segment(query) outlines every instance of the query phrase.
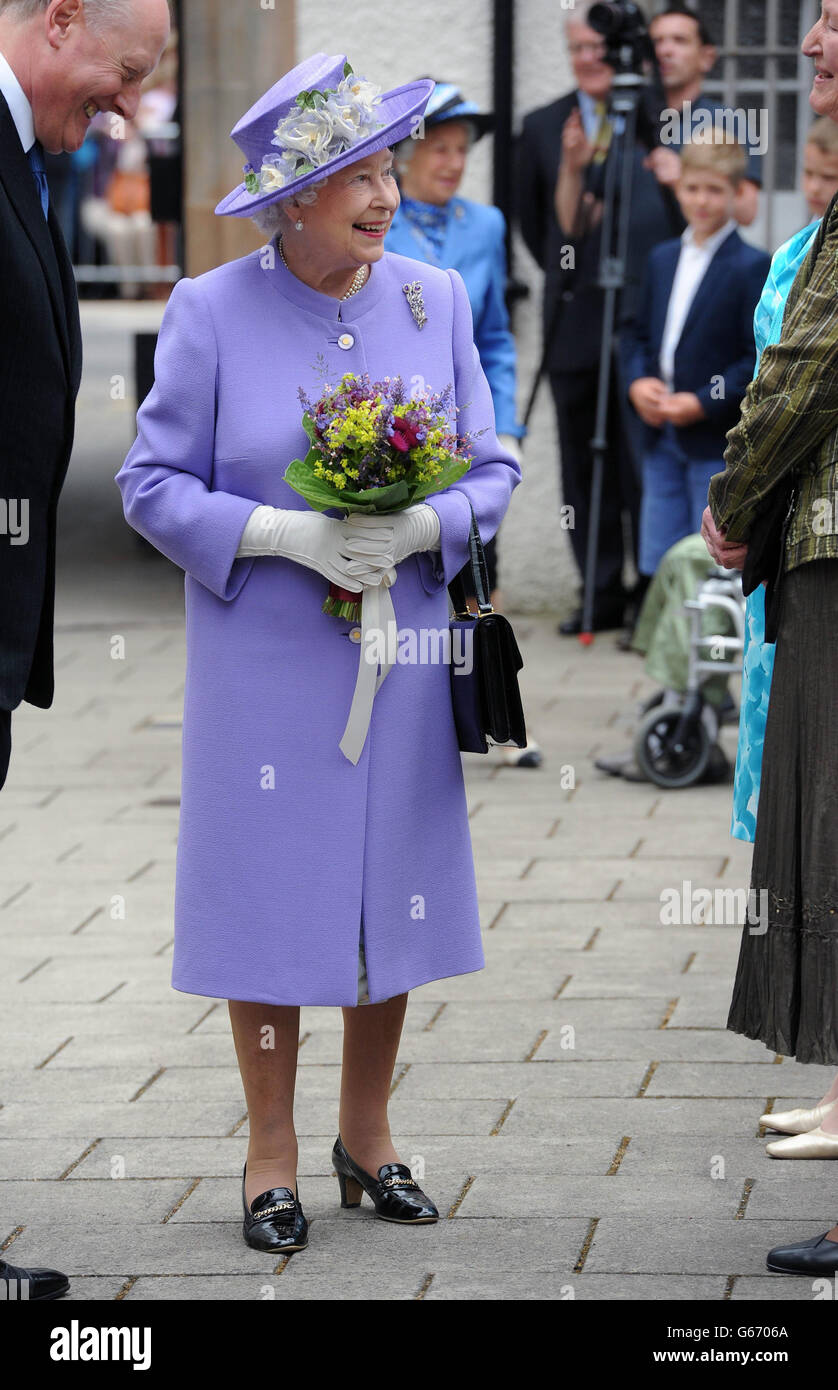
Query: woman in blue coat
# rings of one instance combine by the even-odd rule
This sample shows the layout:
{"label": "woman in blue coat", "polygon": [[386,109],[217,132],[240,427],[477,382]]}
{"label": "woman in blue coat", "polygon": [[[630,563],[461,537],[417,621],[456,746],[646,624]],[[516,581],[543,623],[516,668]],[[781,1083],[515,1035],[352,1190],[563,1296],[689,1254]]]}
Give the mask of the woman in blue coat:
{"label": "woman in blue coat", "polygon": [[[426,108],[421,138],[406,138],[398,146],[395,154],[401,200],[387,236],[387,250],[446,269],[457,269],[465,284],[472,311],[475,341],[492,396],[497,434],[504,447],[520,462],[518,442],[525,432],[516,415],[516,350],[504,297],[507,278],[506,222],[500,209],[457,197],[471,145],[494,126],[493,115],[479,112],[454,84],[437,82]],[[524,750],[502,749],[501,759],[519,767],[537,766],[542,760],[539,747],[532,739]],[[497,586],[496,541],[493,537],[485,547],[493,603]]]}

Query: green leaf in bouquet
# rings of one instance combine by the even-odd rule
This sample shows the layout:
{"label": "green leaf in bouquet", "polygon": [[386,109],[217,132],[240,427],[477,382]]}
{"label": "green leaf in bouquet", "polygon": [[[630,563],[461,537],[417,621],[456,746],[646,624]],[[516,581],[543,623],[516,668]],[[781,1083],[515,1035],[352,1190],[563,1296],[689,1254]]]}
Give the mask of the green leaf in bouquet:
{"label": "green leaf in bouquet", "polygon": [[284,475],[284,480],[316,510],[323,511],[330,507],[343,505],[340,491],[326,479],[316,477],[311,470],[314,462],[319,456],[319,452],[311,449],[304,460],[296,459],[289,464]]}
{"label": "green leaf in bouquet", "polygon": [[317,443],[316,429],[314,421],[308,410],[303,414],[302,424],[303,428],[309,440],[313,445]]}
{"label": "green leaf in bouquet", "polygon": [[344,489],[341,493],[342,503],[357,511],[378,512],[389,512],[398,510],[409,503],[409,487],[405,480],[400,480],[386,486],[359,490]]}

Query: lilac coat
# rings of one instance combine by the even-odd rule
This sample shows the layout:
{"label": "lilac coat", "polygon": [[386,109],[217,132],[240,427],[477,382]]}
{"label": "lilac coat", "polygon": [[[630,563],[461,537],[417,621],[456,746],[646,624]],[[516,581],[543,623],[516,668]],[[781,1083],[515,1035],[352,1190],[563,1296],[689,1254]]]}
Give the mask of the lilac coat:
{"label": "lilac coat", "polygon": [[[433,390],[454,382],[461,430],[482,431],[470,471],[455,487],[428,499],[440,516],[441,552],[410,556],[400,564],[392,594],[398,629],[444,628],[448,621],[447,584],[466,562],[470,498],[484,541],[496,534],[521,472],[497,441],[491,395],[473,344],[469,302],[460,276],[386,252],[359,293],[343,303],[321,294],[292,276],[270,246],[175,287],[164,317],[155,360],[155,385],[138,414],[138,438],[117,477],[128,522],[185,572],[187,671],[184,707],[182,794],[176,876],[173,987],[194,994],[286,1005],[354,1005],[357,1001],[358,951],[362,909],[369,996],[374,1003],[435,979],[478,970],[484,965],[462,766],[452,716],[447,664],[395,664],[376,696],[367,741],[356,766],[338,749],[358,673],[359,648],[350,623],[321,613],[328,582],[314,571],[282,557],[235,558],[245,523],[256,504],[305,509],[306,502],[282,480],[286,465],[307,451],[297,387],[319,396],[318,357],[326,363],[330,383],[346,371],[424,379]],[[419,331],[401,287],[421,280],[428,323]],[[347,332],[355,341],[346,351],[336,341]]]}

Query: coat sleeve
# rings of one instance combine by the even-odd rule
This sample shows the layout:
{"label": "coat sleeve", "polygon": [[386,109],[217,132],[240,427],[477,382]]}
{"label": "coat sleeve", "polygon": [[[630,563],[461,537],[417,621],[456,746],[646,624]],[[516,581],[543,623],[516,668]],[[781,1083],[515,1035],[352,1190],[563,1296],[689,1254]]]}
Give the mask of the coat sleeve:
{"label": "coat sleeve", "polygon": [[635,313],[631,314],[620,324],[619,349],[623,381],[626,393],[637,379],[659,376],[659,366],[651,341],[651,327],[653,307],[653,287],[656,281],[655,270],[656,259],[653,252],[647,259],[642,287]]}
{"label": "coat sleeve", "polygon": [[517,219],[524,242],[536,262],[543,271],[546,265],[546,252],[545,229],[548,224],[549,210],[546,205],[546,196],[536,151],[537,135],[532,114],[524,119],[522,132],[516,141],[514,162],[515,176],[514,198]]}
{"label": "coat sleeve", "polygon": [[490,385],[496,417],[497,433],[523,437],[524,429],[517,421],[516,404],[516,347],[510,328],[505,299],[507,272],[505,241],[505,220],[499,209],[490,208],[491,220],[487,222],[487,255],[490,265],[489,287],[479,320],[475,327],[475,338],[484,372]]}
{"label": "coat sleeve", "polygon": [[[755,258],[745,270],[740,283],[740,321],[738,325],[738,339],[742,354],[723,368],[714,379],[695,392],[705,412],[705,418],[722,426],[727,422],[734,423],[738,417],[738,410],[753,376],[756,359],[756,347],[754,335],[754,314],[770,268],[770,257]],[[723,389],[719,391],[718,375],[722,377]]]}
{"label": "coat sleeve", "polygon": [[473,435],[471,466],[459,481],[444,491],[429,495],[424,501],[436,510],[440,521],[440,552],[420,552],[417,557],[424,586],[430,594],[449,583],[467,562],[471,519],[470,502],[484,543],[495,535],[507,509],[512,492],[521,480],[521,469],[513,457],[501,447],[497,438],[491,393],[474,343],[471,309],[463,280],[456,270],[447,270],[453,294],[453,346],[455,398],[458,409],[457,433]]}
{"label": "coat sleeve", "polygon": [[260,502],[212,488],[214,454],[218,353],[213,319],[199,282],[183,279],[176,284],[163,318],[155,356],[155,383],[137,416],[138,437],[115,480],[122,493],[124,513],[129,524],[172,561],[223,600],[231,600],[239,593],[252,567],[254,558],[235,559],[246,521]]}

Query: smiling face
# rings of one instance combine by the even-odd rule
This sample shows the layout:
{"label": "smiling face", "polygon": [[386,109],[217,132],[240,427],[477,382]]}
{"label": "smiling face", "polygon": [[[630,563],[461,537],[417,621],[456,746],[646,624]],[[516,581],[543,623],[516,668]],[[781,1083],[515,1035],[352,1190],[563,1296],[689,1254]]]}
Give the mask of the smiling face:
{"label": "smiling face", "polygon": [[802,46],[803,53],[814,60],[815,68],[814,84],[810,96],[810,105],[819,114],[838,121],[838,0],[823,0],[822,11],[819,19],[807,35]]}
{"label": "smiling face", "polygon": [[30,95],[37,137],[50,153],[78,150],[86,135],[91,121],[98,111],[112,111],[131,121],[139,106],[141,81],[157,66],[169,35],[169,12],[166,0],[135,0],[133,16],[126,22],[112,24],[102,29],[92,28],[85,22],[83,0],[55,0],[33,24],[42,41],[33,56],[30,68]]}
{"label": "smiling face", "polygon": [[316,202],[291,204],[291,221],[303,221],[303,230],[286,232],[285,240],[293,254],[300,252],[325,274],[353,270],[381,259],[384,249],[384,238],[401,200],[395,178],[392,151],[385,149],[333,173],[318,193]]}
{"label": "smiling face", "polygon": [[416,142],[410,159],[401,166],[401,185],[406,197],[443,207],[456,193],[464,174],[470,143],[470,130],[462,121],[449,121],[427,128],[424,138]]}

